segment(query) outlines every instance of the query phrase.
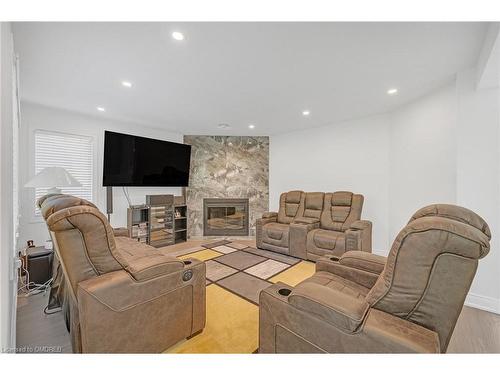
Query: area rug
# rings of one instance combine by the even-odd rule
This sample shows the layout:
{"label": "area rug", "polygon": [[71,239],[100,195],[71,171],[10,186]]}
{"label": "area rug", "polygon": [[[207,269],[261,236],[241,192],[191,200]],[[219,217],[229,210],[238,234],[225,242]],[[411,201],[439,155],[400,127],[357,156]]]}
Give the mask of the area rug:
{"label": "area rug", "polygon": [[315,268],[314,263],[285,255],[254,248],[237,242],[223,241],[219,241],[206,244],[190,253],[178,255],[180,259],[195,258],[206,262],[207,304],[207,316],[206,327],[202,333],[188,340],[183,341],[167,350],[167,353],[254,353],[258,348],[258,299],[260,291],[277,282],[282,282],[293,286],[313,275]]}

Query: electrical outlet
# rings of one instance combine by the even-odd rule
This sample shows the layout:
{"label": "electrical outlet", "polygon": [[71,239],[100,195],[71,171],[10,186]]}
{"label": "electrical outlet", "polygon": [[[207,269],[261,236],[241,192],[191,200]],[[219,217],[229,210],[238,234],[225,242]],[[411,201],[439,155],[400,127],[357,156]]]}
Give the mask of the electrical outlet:
{"label": "electrical outlet", "polygon": [[10,280],[12,281],[17,279],[18,270],[22,267],[22,262],[20,258],[16,257],[15,256],[13,267],[10,268]]}
{"label": "electrical outlet", "polygon": [[17,270],[21,268],[22,266],[22,262],[20,258],[15,258],[14,262],[15,270]]}

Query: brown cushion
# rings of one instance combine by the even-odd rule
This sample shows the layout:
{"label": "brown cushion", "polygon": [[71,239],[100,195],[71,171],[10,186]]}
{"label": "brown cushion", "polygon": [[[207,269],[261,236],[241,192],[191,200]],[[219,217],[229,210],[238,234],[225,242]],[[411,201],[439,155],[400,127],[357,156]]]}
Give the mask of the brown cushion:
{"label": "brown cushion", "polygon": [[385,266],[386,261],[385,257],[362,251],[349,251],[344,253],[339,260],[339,264],[349,267],[374,273],[380,274],[383,270]]}
{"label": "brown cushion", "polygon": [[40,198],[37,203],[41,211],[42,216],[45,220],[52,214],[63,209],[76,206],[87,206],[97,208],[94,204],[84,199],[69,195],[63,194],[49,194]]}
{"label": "brown cushion", "polygon": [[362,299],[369,293],[369,289],[361,285],[332,273],[323,271],[318,271],[311,277],[303,281],[302,283],[312,283],[322,285],[326,287],[346,294],[351,296],[355,298]]}
{"label": "brown cushion", "polygon": [[[338,242],[341,247],[345,242],[345,234],[341,232],[318,229],[314,233],[313,237],[313,241],[316,246],[320,248],[331,250],[335,249]],[[345,249],[345,244],[344,247]]]}
{"label": "brown cushion", "polygon": [[164,255],[160,253],[156,253],[130,261],[125,269],[138,281],[144,281],[159,276],[182,270],[184,266],[184,262],[174,257]]}
{"label": "brown cushion", "polygon": [[311,224],[318,223],[319,221],[319,219],[308,217],[298,217],[293,220],[293,223],[304,224]]}
{"label": "brown cushion", "polygon": [[327,193],[325,194],[323,208],[321,215],[321,228],[328,230],[341,231],[343,232],[349,228],[352,223],[360,219],[364,199],[362,195],[349,192],[339,191],[341,192]]}
{"label": "brown cushion", "polygon": [[273,223],[268,223],[263,226],[262,231],[262,239],[263,243],[269,244],[275,246],[286,248],[289,246],[289,232],[290,226],[286,224],[271,222]]}
{"label": "brown cushion", "polygon": [[92,268],[100,274],[122,269],[121,260],[118,258],[113,231],[104,215],[96,208],[89,206],[75,206],[60,210],[50,215],[46,222],[49,229],[55,233],[56,240],[63,253],[65,248],[78,248],[82,246],[82,250],[78,255],[82,257],[82,264],[89,262]]}
{"label": "brown cushion", "polygon": [[419,218],[432,216],[443,217],[462,222],[470,225],[480,230],[491,239],[491,233],[488,225],[483,218],[478,215],[474,212],[466,208],[454,205],[446,204],[434,204],[422,208],[419,210],[411,217],[410,222]]}
{"label": "brown cushion", "polygon": [[351,206],[353,193],[351,192],[342,191],[338,191],[333,193],[331,199],[331,205],[334,206]]}
{"label": "brown cushion", "polygon": [[289,231],[289,226],[284,224],[276,223],[269,223],[264,226],[264,228],[269,238],[277,240],[281,240],[283,237],[283,235]]}
{"label": "brown cushion", "polygon": [[363,299],[357,298],[338,290],[332,289],[325,286],[310,282],[303,282],[294,288],[288,299],[291,305],[308,312],[346,332],[355,332],[362,323],[370,306]]}
{"label": "brown cushion", "polygon": [[278,213],[276,212],[265,212],[262,214],[262,218],[266,218],[277,217],[278,215]]}
{"label": "brown cushion", "polygon": [[301,197],[303,193],[302,191],[291,191],[287,193],[286,192],[286,196],[285,201],[288,203],[300,203],[301,201]]}
{"label": "brown cushion", "polygon": [[280,196],[280,204],[277,219],[278,223],[287,224],[291,223],[295,217],[299,216],[303,216],[304,206],[304,193],[301,191],[289,191],[291,192],[282,193]]}
{"label": "brown cushion", "polygon": [[323,208],[324,197],[324,193],[320,192],[312,192],[308,193],[305,193],[304,210],[303,216],[306,217],[319,219]]}

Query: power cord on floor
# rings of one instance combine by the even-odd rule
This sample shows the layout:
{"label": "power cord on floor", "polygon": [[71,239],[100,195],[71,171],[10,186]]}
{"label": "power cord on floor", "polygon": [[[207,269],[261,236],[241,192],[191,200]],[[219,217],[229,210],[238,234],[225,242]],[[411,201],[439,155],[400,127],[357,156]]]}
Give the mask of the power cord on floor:
{"label": "power cord on floor", "polygon": [[43,312],[47,315],[51,315],[62,311],[62,308],[61,307],[54,309],[50,311],[49,312],[49,307],[48,305],[44,308]]}
{"label": "power cord on floor", "polygon": [[[53,278],[51,278],[42,284],[37,284],[33,282],[30,282],[29,272],[26,266],[21,262],[20,274],[19,278],[21,285],[18,289],[18,297],[27,297],[35,295],[42,293],[46,293],[50,288],[52,286]],[[51,315],[56,313],[62,311],[62,308],[53,309],[49,311],[49,305],[47,305],[42,312],[47,315]],[[24,271],[25,279],[21,276]],[[23,292],[20,295],[19,292]]]}
{"label": "power cord on floor", "polygon": [[[38,284],[30,281],[30,277],[29,272],[26,266],[23,263],[20,269],[20,275],[24,272],[25,276],[25,281],[21,276],[19,279],[22,285],[18,289],[18,297],[27,297],[29,296],[47,292],[47,291],[51,286],[53,278],[51,278],[42,284]],[[19,292],[23,292],[20,295]]]}

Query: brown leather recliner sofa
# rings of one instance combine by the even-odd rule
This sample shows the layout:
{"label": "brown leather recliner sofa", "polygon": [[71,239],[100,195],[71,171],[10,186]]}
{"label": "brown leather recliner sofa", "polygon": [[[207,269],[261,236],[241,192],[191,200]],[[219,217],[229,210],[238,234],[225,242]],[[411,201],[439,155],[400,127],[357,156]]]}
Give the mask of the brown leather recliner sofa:
{"label": "brown leather recliner sofa", "polygon": [[90,202],[68,195],[46,195],[39,200],[39,206],[48,226],[63,273],[64,302],[69,316],[69,329],[74,352],[93,353],[126,353],[139,352],[150,353],[161,352],[176,343],[202,330],[205,325],[205,264],[195,259],[181,260],[163,254],[156,249],[123,236],[116,237],[105,216]]}
{"label": "brown leather recliner sofa", "polygon": [[289,353],[320,352],[340,353],[409,352],[432,353],[446,352],[453,331],[478,266],[478,260],[489,254],[490,229],[484,220],[472,211],[458,206],[439,204],[423,208],[414,214],[407,225],[397,236],[387,258],[364,252],[348,251],[337,260],[322,258],[317,261],[315,274],[293,288],[282,283],[276,284],[262,291],[260,295],[260,353]]}
{"label": "brown leather recliner sofa", "polygon": [[257,219],[256,243],[258,248],[264,249],[286,254],[300,258],[315,261],[322,256],[339,257],[347,250],[357,250],[371,252],[371,237],[372,225],[370,221],[360,219],[364,199],[362,195],[341,191],[332,193],[293,191],[280,194],[279,212],[265,212],[261,218]]}

